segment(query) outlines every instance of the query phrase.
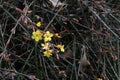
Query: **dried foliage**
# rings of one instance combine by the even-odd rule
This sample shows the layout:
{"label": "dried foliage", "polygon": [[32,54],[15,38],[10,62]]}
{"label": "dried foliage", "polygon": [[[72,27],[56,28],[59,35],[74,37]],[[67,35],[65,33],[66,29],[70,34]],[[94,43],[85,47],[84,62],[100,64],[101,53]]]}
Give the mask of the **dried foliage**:
{"label": "dried foliage", "polygon": [[[120,78],[120,20],[120,0],[1,0],[0,3],[0,80],[6,80],[10,79],[15,80],[119,80]],[[41,34],[45,35],[47,32],[45,31],[50,31],[49,36],[51,36],[48,40],[48,38],[43,41],[37,42],[41,39],[46,36],[40,36],[40,39],[36,39],[37,35],[31,37],[33,33],[38,29],[41,30]],[[43,54],[44,49],[46,50],[53,49],[53,51],[51,51],[49,57],[45,57]],[[42,43],[47,41],[51,41],[46,46]],[[42,50],[41,44],[42,44],[43,48]],[[52,41],[50,40],[52,36]],[[51,52],[54,52],[52,55]]]}

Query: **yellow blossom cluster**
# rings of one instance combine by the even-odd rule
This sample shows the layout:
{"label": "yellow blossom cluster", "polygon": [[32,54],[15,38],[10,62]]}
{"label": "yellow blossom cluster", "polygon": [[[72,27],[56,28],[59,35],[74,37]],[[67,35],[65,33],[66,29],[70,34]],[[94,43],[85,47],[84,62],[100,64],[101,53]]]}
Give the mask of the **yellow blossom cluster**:
{"label": "yellow blossom cluster", "polygon": [[[33,31],[32,34],[32,39],[33,39],[37,42],[43,40],[43,43],[41,43],[41,46],[43,50],[44,50],[43,55],[47,57],[51,57],[53,53],[54,52],[57,50],[53,50],[57,48],[59,50],[62,52],[66,51],[64,49],[64,45],[61,44],[55,45],[51,43],[53,37],[61,38],[61,35],[60,37],[58,33],[54,33],[54,34],[48,31],[45,32],[40,30],[35,30],[37,31]],[[36,25],[38,27],[42,26],[41,25],[41,22],[37,22]],[[55,46],[56,48],[54,48]]]}

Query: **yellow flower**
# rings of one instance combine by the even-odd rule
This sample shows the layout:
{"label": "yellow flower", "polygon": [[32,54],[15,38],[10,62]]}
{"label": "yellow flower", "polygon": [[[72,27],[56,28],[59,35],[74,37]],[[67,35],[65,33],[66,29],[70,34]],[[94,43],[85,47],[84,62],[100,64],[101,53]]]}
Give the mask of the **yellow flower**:
{"label": "yellow flower", "polygon": [[39,27],[41,26],[41,22],[40,21],[36,23],[36,26]]}
{"label": "yellow flower", "polygon": [[32,39],[35,39],[36,42],[39,42],[37,41],[42,40],[42,34],[38,29],[36,32],[35,30],[32,34]]}
{"label": "yellow flower", "polygon": [[64,52],[64,45],[60,45],[62,44],[58,45],[57,44],[57,48],[59,48],[61,52]]}
{"label": "yellow flower", "polygon": [[104,80],[101,78],[97,78],[97,80]]}
{"label": "yellow flower", "polygon": [[44,43],[46,44],[42,44],[40,45],[44,48],[41,48],[47,50],[49,49],[49,45],[51,44],[48,43]]}
{"label": "yellow flower", "polygon": [[52,57],[52,54],[53,50],[47,50],[43,52],[45,54],[43,55],[49,58],[51,55]]}
{"label": "yellow flower", "polygon": [[51,39],[53,36],[53,34],[48,31],[44,34],[44,40],[45,42],[50,41],[51,41]]}

